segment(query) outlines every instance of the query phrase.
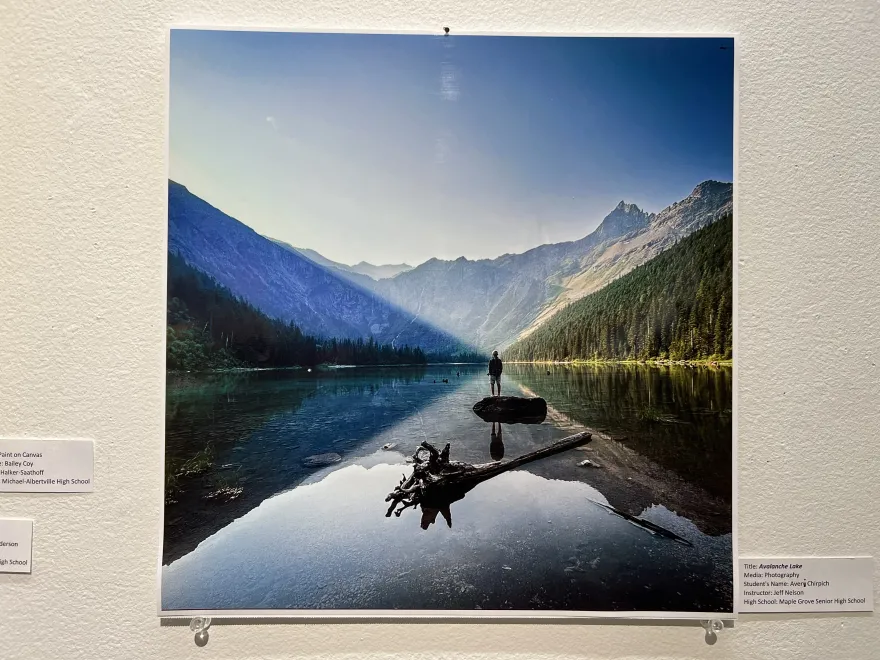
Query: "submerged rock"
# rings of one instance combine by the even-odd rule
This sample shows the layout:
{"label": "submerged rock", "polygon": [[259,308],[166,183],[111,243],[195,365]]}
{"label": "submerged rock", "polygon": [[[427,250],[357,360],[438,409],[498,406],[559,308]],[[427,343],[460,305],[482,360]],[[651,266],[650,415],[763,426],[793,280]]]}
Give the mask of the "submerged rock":
{"label": "submerged rock", "polygon": [[340,462],[342,460],[342,456],[334,452],[326,453],[310,456],[302,460],[302,464],[307,467],[320,467],[329,465]]}
{"label": "submerged rock", "polygon": [[547,405],[545,400],[539,397],[529,398],[506,396],[490,397],[482,399],[473,406],[474,413],[486,422],[538,424],[545,420],[547,412]]}
{"label": "submerged rock", "polygon": [[214,500],[224,502],[232,501],[238,498],[243,492],[243,488],[239,486],[223,486],[203,496],[205,500]]}

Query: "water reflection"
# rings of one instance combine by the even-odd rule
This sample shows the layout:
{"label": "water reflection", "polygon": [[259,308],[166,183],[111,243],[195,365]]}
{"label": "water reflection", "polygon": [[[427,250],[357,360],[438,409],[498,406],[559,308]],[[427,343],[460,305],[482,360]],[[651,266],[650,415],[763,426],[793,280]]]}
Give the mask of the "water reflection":
{"label": "water reflection", "polygon": [[546,398],[554,408],[576,422],[605,432],[626,447],[672,471],[684,479],[727,503],[732,501],[732,369],[728,367],[696,367],[677,365],[600,364],[587,366],[555,365],[549,366],[517,365],[516,378],[522,385]]}
{"label": "water reflection", "polygon": [[388,369],[313,371],[278,371],[169,375],[166,388],[166,497],[164,555],[166,563],[193,549],[199,542],[272,495],[298,484],[321,466],[315,457],[330,453],[345,456],[369,440],[451,391],[419,388],[425,377],[425,369],[421,367]]}
{"label": "water reflection", "polygon": [[500,461],[504,456],[504,450],[502,426],[502,423],[497,423],[497,432],[496,429],[496,423],[491,424],[490,442],[489,449],[490,457],[495,461]]}
{"label": "water reflection", "polygon": [[432,508],[422,505],[422,514],[420,524],[421,529],[427,530],[429,526],[435,523],[438,514],[442,514],[443,519],[446,521],[448,527],[452,529],[452,520],[451,516],[450,505],[447,505],[441,508]]}
{"label": "water reflection", "polygon": [[[723,610],[731,595],[731,370],[637,365],[566,367],[510,364],[505,367],[505,393],[545,397],[549,407],[543,424],[484,423],[471,409],[485,394],[485,367],[432,366],[424,369],[348,369],[322,373],[266,372],[221,377],[169,379],[166,442],[172,483],[166,514],[164,588],[165,607],[214,609],[340,607],[413,608],[563,608],[672,611]],[[412,469],[404,461],[421,441],[452,446],[454,459],[476,464],[528,453],[585,428],[595,431],[592,444],[504,474],[453,500],[429,503],[409,524],[386,520],[381,502],[395,482]],[[626,517],[654,523],[688,540],[694,548],[672,543]],[[311,457],[333,453],[341,458],[336,464],[307,466]],[[589,458],[601,468],[580,467]],[[608,505],[621,516],[591,502]]]}
{"label": "water reflection", "polygon": [[573,609],[607,611],[726,611],[731,603],[730,537],[706,537],[685,519],[661,507],[653,507],[644,517],[690,542],[692,547],[652,534],[607,511],[603,495],[584,483],[542,479],[526,471],[507,472],[468,492],[467,505],[456,506],[456,525],[442,525],[443,510],[425,512],[439,524],[417,525],[386,518],[377,504],[406,466],[402,464],[350,465],[328,473],[320,480],[269,499],[201,544],[198,549],[164,568],[162,597],[164,609],[322,609],[331,608],[496,610],[509,609]]}

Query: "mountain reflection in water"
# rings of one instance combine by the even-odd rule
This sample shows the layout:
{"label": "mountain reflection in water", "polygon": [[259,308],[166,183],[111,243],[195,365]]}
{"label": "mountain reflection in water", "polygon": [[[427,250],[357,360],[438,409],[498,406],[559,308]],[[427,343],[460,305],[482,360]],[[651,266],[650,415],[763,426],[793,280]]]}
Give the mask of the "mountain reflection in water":
{"label": "mountain reflection in water", "polygon": [[[171,455],[182,459],[207,439],[213,448],[211,468],[180,481],[176,502],[167,505],[163,609],[571,609],[601,611],[730,611],[732,603],[731,493],[722,486],[731,479],[730,370],[675,367],[559,367],[505,366],[505,394],[534,393],[548,399],[548,418],[541,425],[494,425],[479,420],[470,409],[487,391],[484,366],[435,366],[417,369],[348,369],[328,374],[251,374],[220,390],[203,382],[180,389],[170,381],[168,431]],[[550,444],[584,427],[595,432],[591,444],[526,466],[484,482],[447,507],[404,512],[400,518],[385,518],[385,497],[411,468],[405,461],[421,441],[451,445],[451,459],[475,463],[514,457]],[[235,464],[240,497],[227,503],[205,500],[228,464]],[[627,516],[645,520],[686,539],[692,548],[629,522]],[[329,452],[340,454],[342,462],[322,468],[304,467],[306,457]],[[579,467],[586,457],[601,468]],[[602,504],[616,508],[624,517],[611,514]]]}

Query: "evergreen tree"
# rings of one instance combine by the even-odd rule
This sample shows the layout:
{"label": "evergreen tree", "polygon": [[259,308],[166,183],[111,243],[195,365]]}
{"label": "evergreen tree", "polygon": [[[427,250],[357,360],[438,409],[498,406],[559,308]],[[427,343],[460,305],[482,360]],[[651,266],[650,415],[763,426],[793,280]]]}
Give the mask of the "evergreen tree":
{"label": "evergreen tree", "polygon": [[525,361],[544,360],[586,360],[659,359],[688,360],[732,358],[732,216],[727,216],[677,242],[674,246],[598,291],[571,304],[530,335],[506,350],[508,359]]}
{"label": "evergreen tree", "polygon": [[169,252],[168,263],[167,349],[166,360],[168,369],[193,371],[235,367],[272,367],[311,366],[319,364],[425,364],[428,358],[422,348],[396,347],[380,344],[371,336],[366,342],[362,339],[319,338],[304,334],[297,325],[270,318],[246,302],[239,299],[206,274],[192,267],[179,255]]}

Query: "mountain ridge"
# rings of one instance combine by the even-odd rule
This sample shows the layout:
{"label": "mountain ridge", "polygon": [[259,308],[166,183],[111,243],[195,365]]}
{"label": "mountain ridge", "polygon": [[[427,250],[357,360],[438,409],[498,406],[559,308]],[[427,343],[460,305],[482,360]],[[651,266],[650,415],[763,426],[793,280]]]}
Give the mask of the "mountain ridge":
{"label": "mountain ridge", "polygon": [[493,259],[469,260],[460,258],[453,261],[434,258],[392,279],[379,281],[375,289],[395,304],[485,349],[502,348],[531,332],[569,303],[597,290],[639,265],[648,261],[683,237],[730,212],[732,205],[732,184],[709,180],[699,183],[688,196],[656,213],[648,213],[623,199],[591,233],[577,240],[539,245],[519,254],[507,254]]}
{"label": "mountain ridge", "polygon": [[375,265],[363,260],[354,265],[345,264],[331,260],[313,249],[297,247],[279,239],[263,236],[275,244],[303,255],[319,265],[326,267],[333,268],[345,273],[364,276],[374,280],[378,280],[411,270],[413,267],[405,263],[399,264],[387,264]]}
{"label": "mountain ridge", "polygon": [[[175,182],[169,181],[169,250],[176,242],[203,262],[194,264],[274,318],[294,320],[308,331],[326,336],[370,337],[386,342],[409,341],[430,351],[435,345],[464,345],[486,350],[505,347],[531,333],[568,304],[598,290],[664,251],[677,241],[732,211],[732,184],[711,180],[699,183],[688,196],[653,214],[623,200],[588,235],[573,241],[540,245],[518,254],[505,254],[493,259],[469,260],[462,256],[454,260],[432,258],[415,267],[378,280],[322,256],[319,252],[262,236],[198,198]],[[172,197],[183,194],[175,186],[211,209],[218,226],[207,229],[216,245],[212,247],[199,231],[181,238],[179,220],[172,212]],[[231,259],[232,271],[215,257],[207,258],[215,248]],[[237,236],[238,243],[231,246],[227,231]],[[234,271],[246,278],[237,284]]]}
{"label": "mountain ridge", "polygon": [[369,288],[360,286],[333,269],[320,266],[303,255],[277,244],[193,194],[182,184],[169,180],[168,197],[168,249],[186,260],[189,264],[214,278],[219,284],[272,318],[295,323],[307,333],[325,337],[373,339],[394,346],[407,345],[433,351],[454,351],[460,343],[447,333],[428,325],[383,299]]}
{"label": "mountain ridge", "polygon": [[667,250],[601,289],[571,304],[528,336],[508,347],[506,357],[513,360],[542,361],[649,359],[694,360],[705,359],[730,359],[732,355],[732,216],[728,214],[694,232]]}

